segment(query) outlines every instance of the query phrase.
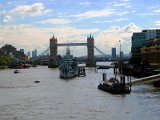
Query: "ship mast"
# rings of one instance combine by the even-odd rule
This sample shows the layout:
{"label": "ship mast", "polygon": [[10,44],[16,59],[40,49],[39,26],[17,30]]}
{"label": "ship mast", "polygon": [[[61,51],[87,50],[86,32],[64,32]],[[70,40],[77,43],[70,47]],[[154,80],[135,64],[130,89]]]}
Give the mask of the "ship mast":
{"label": "ship mast", "polygon": [[70,55],[68,54],[70,54],[70,50],[69,45],[66,49],[66,54]]}
{"label": "ship mast", "polygon": [[[69,55],[70,55],[70,52],[69,43],[66,49],[66,54]],[[68,39],[67,42],[68,44]]]}

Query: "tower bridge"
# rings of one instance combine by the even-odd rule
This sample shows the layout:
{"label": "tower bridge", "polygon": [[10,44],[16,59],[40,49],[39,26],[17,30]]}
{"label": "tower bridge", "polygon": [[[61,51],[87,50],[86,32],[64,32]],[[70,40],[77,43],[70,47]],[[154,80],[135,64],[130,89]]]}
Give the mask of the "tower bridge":
{"label": "tower bridge", "polygon": [[87,42],[85,43],[61,43],[61,44],[57,42],[57,38],[54,37],[54,34],[53,36],[50,40],[50,48],[49,46],[50,50],[50,55],[48,68],[49,67],[51,68],[58,67],[58,55],[57,57],[58,46],[87,46],[87,50],[88,58],[86,64],[87,67],[95,67],[96,65],[96,61],[94,57],[94,39],[91,35],[88,37],[87,38]]}
{"label": "tower bridge", "polygon": [[[58,46],[87,46],[87,43],[58,43],[60,44],[56,44]],[[54,46],[55,44],[51,44],[51,46]]]}
{"label": "tower bridge", "polygon": [[96,66],[96,62],[94,54],[94,47],[98,52],[99,53],[105,57],[105,58],[109,59],[111,56],[108,55],[103,52],[94,45],[94,39],[91,35],[88,37],[87,38],[87,42],[85,43],[59,43],[57,42],[57,38],[54,37],[54,34],[53,36],[50,40],[50,44],[49,47],[40,54],[34,59],[32,60],[36,60],[35,59],[40,63],[44,64],[42,63],[48,64],[48,67],[58,67],[59,58],[58,55],[58,47],[69,46],[87,46],[87,53],[88,55],[86,65],[88,67],[94,67]]}

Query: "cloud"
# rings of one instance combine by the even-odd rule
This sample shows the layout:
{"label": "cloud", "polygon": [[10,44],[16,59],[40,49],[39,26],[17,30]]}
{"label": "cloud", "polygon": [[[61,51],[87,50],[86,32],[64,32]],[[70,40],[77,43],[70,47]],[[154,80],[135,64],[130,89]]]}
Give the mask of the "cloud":
{"label": "cloud", "polygon": [[[98,29],[80,29],[72,27],[62,27],[46,28],[42,28],[34,27],[26,25],[22,25],[20,26],[2,26],[2,29],[0,29],[1,36],[0,40],[5,42],[3,43],[15,45],[14,46],[19,49],[23,47],[23,49],[24,47],[26,52],[35,49],[35,48],[38,49],[38,53],[40,53],[45,50],[49,47],[49,40],[53,35],[54,34],[56,38],[57,36],[58,42],[59,43],[67,43],[67,41],[70,42],[78,42],[76,43],[82,42],[86,42],[87,40],[87,35],[91,34],[95,34],[101,31]],[[82,47],[74,47],[75,51],[76,55],[77,55],[76,51],[77,52],[82,50]],[[64,49],[62,46],[58,48],[60,54],[61,53],[65,50]],[[82,52],[83,56],[86,52],[85,50],[84,53]],[[87,47],[83,48],[86,49],[86,48]]]}
{"label": "cloud", "polygon": [[155,9],[159,8],[159,5],[155,5],[153,6],[149,6],[148,9]]}
{"label": "cloud", "polygon": [[158,10],[154,10],[155,13],[160,13],[160,9],[156,9]]}
{"label": "cloud", "polygon": [[152,15],[159,15],[160,13],[160,5],[153,5],[155,6],[151,6],[147,8],[153,11],[149,13],[146,13],[147,16],[147,14]]}
{"label": "cloud", "polygon": [[85,2],[80,3],[81,6],[90,6],[94,3],[90,2],[87,1]]}
{"label": "cloud", "polygon": [[5,17],[4,15],[3,21],[4,23],[8,23],[12,22],[12,17],[8,15],[6,15]]}
{"label": "cloud", "polygon": [[126,2],[122,3],[117,3],[112,6],[119,7],[127,6],[129,4]]}
{"label": "cloud", "polygon": [[47,24],[66,24],[70,23],[70,20],[66,19],[49,19],[45,20],[38,23]]}
{"label": "cloud", "polygon": [[0,15],[6,15],[7,13],[7,11],[3,9],[3,11],[1,8],[0,13]]}
{"label": "cloud", "polygon": [[43,29],[37,29],[29,26],[23,25],[19,25],[21,26],[2,26],[2,29],[0,29],[1,37],[2,40],[5,41],[6,44],[11,44],[18,48],[24,47],[25,48],[28,50],[34,49],[35,48],[39,48],[43,49],[43,43],[44,45],[46,41],[45,40],[47,37],[44,33]]}
{"label": "cloud", "polygon": [[122,12],[117,12],[116,15],[121,16],[125,15],[129,13],[128,11],[124,11]]}
{"label": "cloud", "polygon": [[160,20],[154,22],[156,26],[159,26],[160,28]]}
{"label": "cloud", "polygon": [[107,5],[115,7],[120,7],[131,8],[131,5],[130,0],[121,0],[117,2],[113,1],[114,2],[107,3]]}
{"label": "cloud", "polygon": [[18,6],[14,9],[9,12],[11,13],[20,14],[32,16],[37,16],[41,15],[50,11],[50,10],[47,9],[46,11],[45,8],[43,4],[41,3],[35,3],[32,5],[26,5]]}
{"label": "cloud", "polygon": [[60,27],[62,28],[56,27],[58,28],[53,28],[52,27],[53,31],[54,29],[57,34],[62,34],[59,32],[63,32],[68,35],[74,35],[72,34],[77,35],[87,34],[99,32],[100,30],[96,28],[94,29],[80,29],[72,27]]}
{"label": "cloud", "polygon": [[[124,51],[124,53],[128,53],[130,52],[131,44],[131,37],[133,33],[133,32],[137,32],[141,31],[141,28],[134,24],[135,23],[131,23],[128,25],[123,27],[117,26],[112,26],[106,30],[100,32],[100,34],[96,36],[95,41],[96,39],[95,43],[97,47],[98,46],[102,51],[107,52],[105,51],[110,51],[111,54],[111,48],[113,47],[117,47],[118,50],[119,46],[119,40],[121,40],[122,47],[122,51]],[[124,46],[126,47],[123,47]]]}
{"label": "cloud", "polygon": [[116,22],[125,21],[129,20],[129,18],[118,18],[114,20]]}
{"label": "cloud", "polygon": [[93,23],[110,23],[114,21],[112,20],[103,20],[99,21],[93,21]]}
{"label": "cloud", "polygon": [[[28,25],[12,26],[3,26],[0,30],[1,35],[0,38],[3,43],[15,45],[14,46],[19,49],[23,47],[23,49],[24,47],[26,52],[34,49],[38,49],[38,53],[40,53],[45,50],[49,47],[49,39],[54,35],[58,39],[58,43],[67,43],[68,40],[68,42],[81,43],[81,42],[86,43],[87,39],[87,37],[91,34],[94,36],[95,40],[95,46],[102,50],[104,52],[110,54],[111,48],[113,47],[117,47],[117,50],[119,45],[119,40],[121,40],[122,45],[122,49],[125,53],[129,53],[131,45],[131,37],[133,33],[133,32],[137,32],[141,31],[141,28],[132,23],[130,24],[122,27],[118,26],[112,26],[107,29],[102,31],[102,30],[96,28],[94,29],[81,29],[73,27],[61,27],[47,28],[43,28],[33,27]],[[85,55],[87,54],[87,50],[86,46],[84,47],[71,47],[71,52],[76,56]],[[62,55],[63,54],[65,54],[65,50],[62,46],[58,48],[58,53]]]}
{"label": "cloud", "polygon": [[136,15],[142,16],[146,16],[157,15],[154,13],[140,13]]}
{"label": "cloud", "polygon": [[131,0],[120,0],[123,2],[129,2]]}
{"label": "cloud", "polygon": [[89,11],[79,14],[70,16],[73,17],[75,17],[80,19],[84,19],[93,18],[100,17],[109,16],[115,13],[113,10],[91,10],[93,11]]}
{"label": "cloud", "polygon": [[130,19],[128,18],[116,18],[118,19],[110,20],[105,20],[95,21],[92,23],[108,23],[117,22],[126,21]]}

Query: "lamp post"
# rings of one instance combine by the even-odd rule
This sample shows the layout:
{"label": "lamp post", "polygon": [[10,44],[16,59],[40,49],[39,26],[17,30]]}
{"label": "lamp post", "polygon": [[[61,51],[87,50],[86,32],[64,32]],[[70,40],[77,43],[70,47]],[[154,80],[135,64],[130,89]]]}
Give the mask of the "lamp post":
{"label": "lamp post", "polygon": [[119,40],[120,44],[120,61],[121,59],[121,40]]}
{"label": "lamp post", "polygon": [[119,70],[121,74],[122,71],[122,65],[121,61],[122,63],[121,58],[121,40],[119,40],[120,46],[119,59],[119,68],[120,66]]}

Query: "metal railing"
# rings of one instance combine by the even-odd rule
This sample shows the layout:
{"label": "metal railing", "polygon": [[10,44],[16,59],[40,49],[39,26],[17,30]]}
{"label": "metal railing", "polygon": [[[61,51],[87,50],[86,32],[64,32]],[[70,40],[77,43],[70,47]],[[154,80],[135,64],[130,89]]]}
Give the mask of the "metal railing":
{"label": "metal railing", "polygon": [[133,80],[132,80],[131,84],[133,85],[137,85],[146,83],[150,83],[158,81],[160,81],[160,74],[156,74],[158,75],[148,76],[150,77],[145,77]]}

